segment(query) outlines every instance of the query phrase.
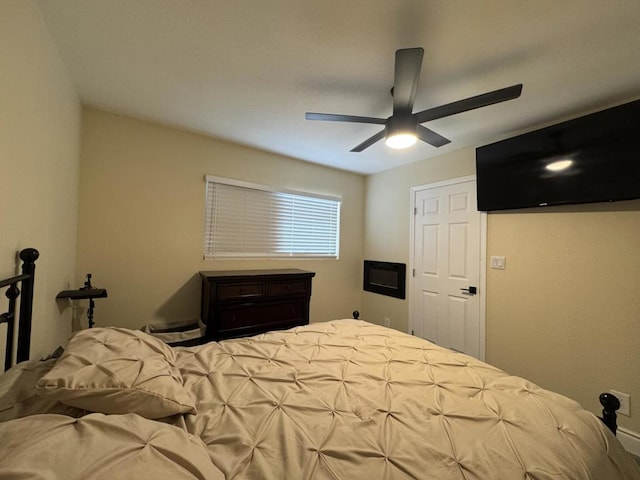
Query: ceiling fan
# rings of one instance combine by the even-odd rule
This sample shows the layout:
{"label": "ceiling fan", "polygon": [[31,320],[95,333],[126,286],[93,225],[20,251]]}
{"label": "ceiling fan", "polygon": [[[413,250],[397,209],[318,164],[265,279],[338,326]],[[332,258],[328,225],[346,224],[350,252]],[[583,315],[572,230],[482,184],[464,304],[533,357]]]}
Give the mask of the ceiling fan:
{"label": "ceiling fan", "polygon": [[413,107],[419,79],[424,51],[423,48],[398,49],[395,54],[395,64],[394,85],[391,91],[393,98],[393,114],[386,119],[382,118],[335,114],[316,113],[308,112],[304,115],[307,120],[316,120],[363,123],[384,125],[384,129],[364,141],[352,149],[351,152],[360,152],[386,137],[386,144],[392,148],[406,148],[412,145],[419,139],[436,147],[440,147],[450,142],[450,140],[423,126],[422,123],[520,97],[523,85],[519,84],[514,85],[436,107],[413,113]]}

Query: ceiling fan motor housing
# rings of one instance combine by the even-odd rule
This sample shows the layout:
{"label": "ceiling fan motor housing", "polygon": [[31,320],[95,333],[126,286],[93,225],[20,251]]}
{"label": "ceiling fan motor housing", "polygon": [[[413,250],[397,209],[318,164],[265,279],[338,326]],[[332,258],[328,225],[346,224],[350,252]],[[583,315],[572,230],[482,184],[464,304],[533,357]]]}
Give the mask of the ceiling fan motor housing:
{"label": "ceiling fan motor housing", "polygon": [[407,134],[416,135],[417,121],[411,113],[407,113],[406,115],[394,115],[388,118],[385,123],[385,129],[387,137],[400,134]]}

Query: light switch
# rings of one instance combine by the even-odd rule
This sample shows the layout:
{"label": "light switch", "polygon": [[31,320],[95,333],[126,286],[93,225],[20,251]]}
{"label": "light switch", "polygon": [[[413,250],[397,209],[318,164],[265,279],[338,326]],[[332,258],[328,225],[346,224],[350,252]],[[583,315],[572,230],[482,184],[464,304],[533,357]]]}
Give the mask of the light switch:
{"label": "light switch", "polygon": [[495,269],[500,269],[504,270],[506,267],[506,260],[504,256],[491,256],[490,259],[490,268]]}

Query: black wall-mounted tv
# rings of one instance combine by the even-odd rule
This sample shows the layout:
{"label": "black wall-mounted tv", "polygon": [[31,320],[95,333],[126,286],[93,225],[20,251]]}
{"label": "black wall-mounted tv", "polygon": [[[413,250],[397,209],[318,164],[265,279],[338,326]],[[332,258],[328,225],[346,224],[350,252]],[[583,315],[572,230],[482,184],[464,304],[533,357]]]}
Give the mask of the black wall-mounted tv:
{"label": "black wall-mounted tv", "polygon": [[[570,204],[617,201],[640,198],[640,104],[639,100],[481,147],[476,149],[476,170],[478,210],[487,211]],[[549,170],[548,166],[554,163],[557,169],[563,166],[570,165],[564,169]]]}

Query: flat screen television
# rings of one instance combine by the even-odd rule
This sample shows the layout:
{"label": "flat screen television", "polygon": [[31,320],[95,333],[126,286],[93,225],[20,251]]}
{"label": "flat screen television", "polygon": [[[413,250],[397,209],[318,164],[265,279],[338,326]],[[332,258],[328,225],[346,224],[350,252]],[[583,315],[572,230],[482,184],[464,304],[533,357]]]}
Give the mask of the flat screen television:
{"label": "flat screen television", "polygon": [[476,149],[476,169],[478,210],[488,211],[557,205],[616,201],[640,198],[640,104],[639,100],[481,147]]}

